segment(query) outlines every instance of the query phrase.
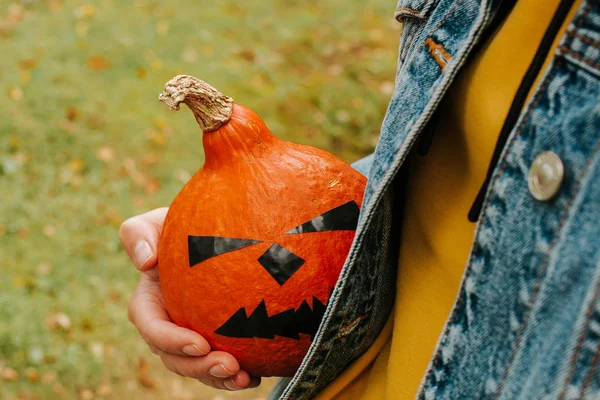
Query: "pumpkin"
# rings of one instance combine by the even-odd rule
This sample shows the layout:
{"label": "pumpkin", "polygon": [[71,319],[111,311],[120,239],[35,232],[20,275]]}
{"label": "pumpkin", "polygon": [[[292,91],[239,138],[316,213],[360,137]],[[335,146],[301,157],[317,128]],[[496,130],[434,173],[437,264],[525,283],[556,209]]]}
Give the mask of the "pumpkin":
{"label": "pumpkin", "polygon": [[228,351],[239,361],[241,368],[254,376],[292,376],[302,361],[316,333],[354,237],[366,181],[365,177],[328,152],[312,147],[291,143],[275,137],[256,113],[232,100],[204,82],[191,76],[180,75],[169,81],[159,99],[175,111],[182,102],[191,109],[203,133],[205,162],[175,198],[168,211],[158,246],[158,265],[162,292],[169,316],[176,324],[197,331],[208,340],[213,350]]}

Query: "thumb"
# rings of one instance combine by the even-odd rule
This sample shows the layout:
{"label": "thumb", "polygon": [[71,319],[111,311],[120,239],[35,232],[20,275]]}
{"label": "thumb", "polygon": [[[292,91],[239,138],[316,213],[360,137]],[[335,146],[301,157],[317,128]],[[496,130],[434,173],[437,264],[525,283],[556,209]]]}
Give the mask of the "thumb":
{"label": "thumb", "polygon": [[160,234],[168,208],[164,207],[130,218],[121,224],[119,231],[119,238],[124,248],[138,270],[145,271],[150,269],[156,264],[157,258],[157,247]]}

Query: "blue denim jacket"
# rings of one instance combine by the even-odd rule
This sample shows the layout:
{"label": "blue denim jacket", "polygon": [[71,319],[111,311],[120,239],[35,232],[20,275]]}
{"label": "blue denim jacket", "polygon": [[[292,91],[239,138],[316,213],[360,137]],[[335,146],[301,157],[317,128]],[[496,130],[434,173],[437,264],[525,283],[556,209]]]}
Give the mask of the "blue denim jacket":
{"label": "blue denim jacket", "polygon": [[[600,0],[585,0],[563,37],[551,63],[514,128],[494,172],[477,225],[473,246],[458,296],[422,382],[418,397],[426,399],[600,399]],[[395,235],[399,206],[399,169],[457,74],[500,8],[499,0],[400,0],[395,15],[404,24],[395,88],[374,155],[355,165],[370,177],[356,237],[313,344],[294,378],[281,380],[271,395],[271,399],[311,399],[372,344],[387,320],[394,303],[398,243]],[[550,201],[535,200],[528,188],[528,172],[535,157],[546,150],[558,154],[564,165],[564,178],[558,194]]]}

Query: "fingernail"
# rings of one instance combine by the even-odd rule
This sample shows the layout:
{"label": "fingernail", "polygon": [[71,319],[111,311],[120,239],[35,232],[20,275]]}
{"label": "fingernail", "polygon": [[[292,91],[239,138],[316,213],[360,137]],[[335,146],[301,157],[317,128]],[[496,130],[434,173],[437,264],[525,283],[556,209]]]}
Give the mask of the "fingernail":
{"label": "fingernail", "polygon": [[217,378],[225,378],[229,377],[234,374],[233,373],[225,368],[222,364],[212,366],[209,370],[210,375]]}
{"label": "fingernail", "polygon": [[207,353],[202,351],[197,345],[193,344],[188,344],[182,348],[182,350],[186,355],[193,356],[203,356],[207,354]]}
{"label": "fingernail", "polygon": [[138,242],[134,249],[133,260],[135,265],[139,270],[153,255],[153,251],[147,241],[141,240],[143,241]]}
{"label": "fingernail", "polygon": [[233,391],[237,391],[243,389],[240,387],[236,384],[235,383],[233,379],[229,379],[224,381],[224,386],[228,389]]}

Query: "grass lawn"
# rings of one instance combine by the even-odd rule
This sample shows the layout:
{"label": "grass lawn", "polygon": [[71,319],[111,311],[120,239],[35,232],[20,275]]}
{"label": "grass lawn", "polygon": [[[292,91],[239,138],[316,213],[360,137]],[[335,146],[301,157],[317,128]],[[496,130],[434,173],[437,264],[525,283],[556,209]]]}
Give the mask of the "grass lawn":
{"label": "grass lawn", "polygon": [[201,133],[187,108],[173,114],[156,100],[166,80],[182,72],[198,76],[259,113],[274,133],[289,140],[317,145],[351,162],[372,151],[393,85],[399,25],[393,20],[394,0],[341,1],[291,0],[267,1],[52,0],[0,1],[0,237],[0,399],[263,399],[274,380],[266,380],[262,388],[238,393],[214,391],[170,373],[154,358],[126,317],[126,304],[138,277],[116,238],[119,224],[129,216],[167,204],[203,161]]}

